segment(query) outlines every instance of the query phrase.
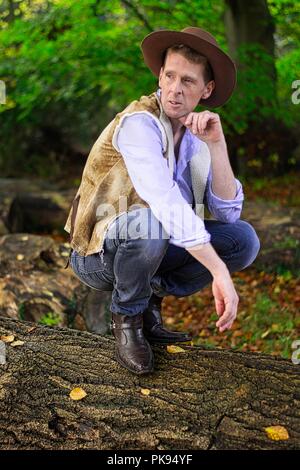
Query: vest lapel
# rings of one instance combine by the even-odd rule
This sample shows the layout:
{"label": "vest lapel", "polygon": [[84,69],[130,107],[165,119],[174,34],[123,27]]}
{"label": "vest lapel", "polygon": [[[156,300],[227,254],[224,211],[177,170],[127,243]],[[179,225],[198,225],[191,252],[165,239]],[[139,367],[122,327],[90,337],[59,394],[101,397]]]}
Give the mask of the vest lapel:
{"label": "vest lapel", "polygon": [[160,109],[160,114],[159,119],[166,133],[167,139],[167,143],[166,154],[169,166],[170,174],[172,179],[173,179],[174,167],[175,158],[174,149],[174,144],[173,131],[171,123],[169,119],[163,110],[160,100],[158,100]]}
{"label": "vest lapel", "polygon": [[204,218],[203,203],[204,195],[208,176],[211,160],[210,152],[205,142],[201,142],[200,150],[194,154],[190,161],[190,169],[192,185],[195,201],[195,212],[199,217]]}

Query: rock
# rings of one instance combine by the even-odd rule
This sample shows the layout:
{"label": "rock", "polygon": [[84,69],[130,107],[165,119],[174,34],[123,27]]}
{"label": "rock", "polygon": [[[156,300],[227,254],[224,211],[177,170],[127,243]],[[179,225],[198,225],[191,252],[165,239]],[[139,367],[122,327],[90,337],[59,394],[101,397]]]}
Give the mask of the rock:
{"label": "rock", "polygon": [[42,180],[31,181],[31,180],[0,178],[0,235],[6,232],[1,230],[1,221],[5,228],[13,233],[21,232],[34,233],[51,233],[54,231],[58,232],[67,237],[63,229],[71,204],[76,192],[76,188],[68,189],[63,189],[55,188],[50,184]]}
{"label": "rock", "polygon": [[27,234],[9,234],[0,238],[0,273],[1,277],[0,284],[0,315],[18,319],[53,325],[68,326],[74,328],[85,329],[97,332],[108,332],[108,318],[104,316],[110,297],[107,293],[99,292],[104,296],[95,295],[95,291],[82,284],[70,268],[64,269],[69,255],[70,247],[68,243],[57,243],[50,237]]}
{"label": "rock", "polygon": [[19,194],[13,198],[7,215],[6,224],[10,232],[15,233],[19,232],[36,233],[51,233],[57,231],[67,236],[63,229],[66,220],[69,212],[74,195],[74,190],[57,192],[47,192],[36,194]]}

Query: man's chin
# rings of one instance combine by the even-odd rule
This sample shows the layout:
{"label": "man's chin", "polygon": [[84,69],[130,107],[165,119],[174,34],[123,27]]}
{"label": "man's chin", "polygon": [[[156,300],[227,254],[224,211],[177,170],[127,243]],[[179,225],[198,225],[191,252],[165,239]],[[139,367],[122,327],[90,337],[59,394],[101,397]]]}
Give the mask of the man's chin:
{"label": "man's chin", "polygon": [[187,115],[188,113],[186,111],[182,110],[175,110],[169,109],[167,106],[167,110],[165,107],[164,110],[165,114],[170,118],[175,119],[179,119]]}

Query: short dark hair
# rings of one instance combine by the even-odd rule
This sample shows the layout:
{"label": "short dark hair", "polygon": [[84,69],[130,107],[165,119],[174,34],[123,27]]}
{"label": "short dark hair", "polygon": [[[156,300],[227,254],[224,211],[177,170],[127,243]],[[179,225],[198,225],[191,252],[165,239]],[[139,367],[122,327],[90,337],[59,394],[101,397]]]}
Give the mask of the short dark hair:
{"label": "short dark hair", "polygon": [[205,84],[214,79],[214,76],[212,68],[207,58],[195,50],[188,46],[181,44],[177,44],[179,45],[174,45],[165,50],[163,56],[163,60],[162,67],[164,68],[167,56],[171,52],[175,52],[180,54],[188,60],[193,63],[198,64],[202,64],[204,71],[204,80]]}

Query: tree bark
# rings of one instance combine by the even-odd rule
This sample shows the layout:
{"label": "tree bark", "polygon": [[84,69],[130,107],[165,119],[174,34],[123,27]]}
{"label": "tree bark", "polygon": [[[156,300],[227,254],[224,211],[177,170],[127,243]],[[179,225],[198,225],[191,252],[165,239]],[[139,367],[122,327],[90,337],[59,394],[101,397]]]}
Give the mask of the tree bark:
{"label": "tree bark", "polygon": [[[278,115],[277,76],[275,60],[275,42],[274,37],[275,29],[274,20],[271,15],[266,0],[254,0],[250,1],[238,0],[225,0],[224,24],[230,54],[237,66],[238,72],[237,88],[235,92],[235,98],[239,97],[238,104],[242,114],[241,118],[247,121],[247,129],[243,134],[234,138],[229,146],[229,153],[231,157],[231,162],[235,172],[244,175],[250,172],[255,174],[255,168],[248,167],[248,160],[258,160],[262,163],[258,171],[262,173],[271,171],[275,172],[284,170],[288,163],[286,157],[289,153],[291,138],[290,132],[276,116]],[[279,140],[273,137],[278,135],[284,135],[288,136],[282,152]],[[279,161],[276,165],[268,158],[275,153],[279,156]],[[244,156],[239,156],[240,149],[244,149]],[[265,149],[261,149],[261,143],[265,141]],[[249,103],[251,103],[252,109],[250,112]]]}
{"label": "tree bark", "polygon": [[261,46],[274,60],[264,64],[268,70],[268,74],[272,80],[276,81],[275,57],[275,46],[274,37],[275,29],[274,22],[269,10],[266,0],[255,0],[250,2],[246,2],[242,0],[224,0],[228,8],[225,11],[224,19],[226,28],[226,32],[230,54],[239,62],[238,53],[238,47],[244,44],[251,44],[255,43]]}
{"label": "tree bark", "polygon": [[[90,333],[62,328],[52,328],[0,317],[0,336],[13,334],[16,340],[24,341],[23,345],[15,346],[6,342],[6,363],[0,366],[0,449],[152,449],[156,450],[187,449],[300,449],[300,375],[299,368],[290,361],[260,354],[234,352],[229,350],[207,349],[200,347],[184,346],[185,353],[171,354],[163,347],[154,347],[155,361],[155,372],[148,376],[137,376],[120,367],[114,358],[114,339],[110,336],[97,336]],[[276,441],[270,440],[265,431],[265,427],[283,425],[289,433],[289,439]],[[72,401],[68,394],[74,387],[82,387],[88,394],[80,401]],[[150,389],[150,395],[146,396],[141,393],[141,388]]]}

